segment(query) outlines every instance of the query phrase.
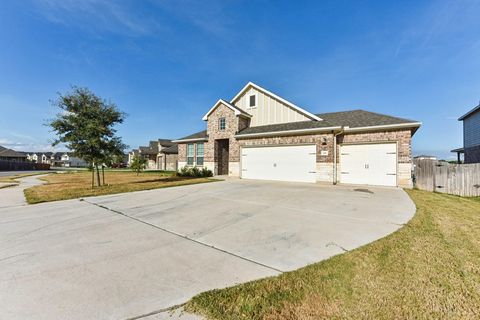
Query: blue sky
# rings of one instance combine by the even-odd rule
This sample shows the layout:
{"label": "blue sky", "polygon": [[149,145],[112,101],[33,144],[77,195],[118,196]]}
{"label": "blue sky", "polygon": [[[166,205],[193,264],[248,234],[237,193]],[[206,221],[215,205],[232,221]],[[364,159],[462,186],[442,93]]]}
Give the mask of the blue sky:
{"label": "blue sky", "polygon": [[58,111],[48,102],[56,97],[56,92],[67,92],[71,85],[86,86],[99,95],[116,103],[129,116],[119,128],[119,133],[132,148],[156,138],[177,138],[205,128],[202,115],[220,98],[231,99],[248,81],[252,81],[313,112],[327,112],[360,108],[422,121],[423,125],[413,139],[414,153],[433,153],[445,158],[450,156],[448,150],[462,146],[462,127],[457,118],[478,104],[480,94],[480,1],[307,1],[164,1],[37,0],[33,1],[0,1],[0,145],[22,150],[47,150],[53,136],[43,124]]}

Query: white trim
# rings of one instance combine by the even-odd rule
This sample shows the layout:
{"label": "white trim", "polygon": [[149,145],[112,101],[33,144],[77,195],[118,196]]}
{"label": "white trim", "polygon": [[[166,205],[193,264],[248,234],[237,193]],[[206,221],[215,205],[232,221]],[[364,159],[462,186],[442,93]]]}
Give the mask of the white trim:
{"label": "white trim", "polygon": [[319,121],[323,121],[324,120],[315,115],[292,103],[269,91],[257,85],[252,82],[248,82],[244,87],[230,102],[230,103],[234,104],[234,103],[250,86],[278,100],[299,112],[313,120]]}
{"label": "white trim", "polygon": [[476,112],[480,110],[480,105],[478,105],[478,106],[469,111],[458,119],[458,121],[463,121],[463,120],[471,115]]}
{"label": "white trim", "polygon": [[260,137],[268,136],[285,135],[291,135],[307,133],[323,132],[342,129],[339,125],[335,127],[311,128],[307,129],[289,130],[270,132],[257,133],[245,134],[239,134],[235,135],[235,138],[239,138]]}
{"label": "white trim", "polygon": [[344,129],[345,132],[369,131],[373,131],[383,129],[407,128],[416,127],[416,128],[420,127],[422,123],[420,122],[413,122],[411,123],[392,124],[390,125],[379,125],[375,126],[359,127],[351,128],[347,126]]}
{"label": "white trim", "polygon": [[250,115],[245,112],[241,112],[238,108],[233,106],[228,102],[222,99],[219,99],[211,109],[203,116],[202,120],[207,121],[209,115],[217,108],[219,104],[223,104],[229,108],[234,112],[236,116],[241,115],[248,117],[251,117],[251,115]]}
{"label": "white trim", "polygon": [[198,138],[186,139],[172,140],[172,142],[177,143],[191,142],[202,141],[208,141],[208,137],[204,137],[206,138]]}

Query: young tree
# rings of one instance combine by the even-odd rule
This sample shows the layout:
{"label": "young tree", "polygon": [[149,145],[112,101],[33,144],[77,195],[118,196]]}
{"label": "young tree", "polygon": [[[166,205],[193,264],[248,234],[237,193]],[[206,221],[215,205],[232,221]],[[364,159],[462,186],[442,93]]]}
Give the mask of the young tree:
{"label": "young tree", "polygon": [[132,171],[136,172],[138,177],[140,172],[146,168],[147,161],[148,160],[144,158],[137,155],[135,156],[134,156],[130,164],[130,169],[131,167]]}
{"label": "young tree", "polygon": [[[88,162],[97,171],[97,185],[101,186],[99,166],[106,162],[114,156],[122,155],[127,146],[116,135],[115,125],[123,123],[126,114],[118,110],[116,105],[99,97],[86,88],[72,87],[72,91],[64,95],[59,94],[58,100],[52,102],[62,110],[57,114],[55,119],[51,120],[47,123],[59,137],[51,145],[63,143],[79,157]],[[94,178],[92,174],[92,187]]]}

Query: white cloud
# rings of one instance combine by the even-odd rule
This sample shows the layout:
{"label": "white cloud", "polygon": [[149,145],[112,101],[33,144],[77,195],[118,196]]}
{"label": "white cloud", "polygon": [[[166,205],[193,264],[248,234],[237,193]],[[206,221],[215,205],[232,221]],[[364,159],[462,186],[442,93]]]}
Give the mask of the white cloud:
{"label": "white cloud", "polygon": [[137,5],[135,1],[130,5],[124,1],[122,5],[115,1],[97,0],[34,0],[36,7],[43,16],[51,22],[64,25],[85,29],[94,33],[97,33],[105,31],[113,33],[135,36],[149,34],[158,29],[159,25],[156,21],[135,13],[134,9]]}

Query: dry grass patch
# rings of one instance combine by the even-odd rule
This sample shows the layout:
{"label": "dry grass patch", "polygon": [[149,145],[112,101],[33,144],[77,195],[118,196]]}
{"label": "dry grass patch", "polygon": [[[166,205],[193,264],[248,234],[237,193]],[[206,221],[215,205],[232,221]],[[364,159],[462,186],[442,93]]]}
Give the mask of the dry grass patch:
{"label": "dry grass patch", "polygon": [[405,227],[387,237],[355,250],[289,273],[224,289],[203,293],[193,298],[186,306],[187,311],[200,313],[210,319],[397,319],[480,319],[480,200],[413,190],[407,191],[418,207],[416,215]]}
{"label": "dry grass patch", "polygon": [[52,201],[71,199],[83,197],[103,195],[144,190],[161,188],[217,181],[210,178],[194,178],[176,177],[173,173],[155,172],[145,172],[138,175],[132,172],[126,172],[105,171],[105,182],[107,185],[100,187],[91,188],[91,172],[77,172],[73,173],[69,172],[45,176],[40,179],[47,181],[47,184],[33,187],[25,190],[25,196],[29,204]]}

